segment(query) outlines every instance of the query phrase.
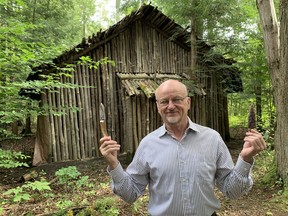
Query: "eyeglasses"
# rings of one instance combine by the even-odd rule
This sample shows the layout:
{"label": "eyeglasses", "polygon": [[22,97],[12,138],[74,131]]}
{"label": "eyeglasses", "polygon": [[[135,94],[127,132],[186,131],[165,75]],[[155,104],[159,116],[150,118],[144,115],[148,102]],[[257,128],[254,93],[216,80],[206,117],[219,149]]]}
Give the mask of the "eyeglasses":
{"label": "eyeglasses", "polygon": [[175,105],[180,105],[187,96],[183,97],[177,97],[170,99],[165,99],[157,100],[158,103],[161,107],[168,106],[170,101]]}

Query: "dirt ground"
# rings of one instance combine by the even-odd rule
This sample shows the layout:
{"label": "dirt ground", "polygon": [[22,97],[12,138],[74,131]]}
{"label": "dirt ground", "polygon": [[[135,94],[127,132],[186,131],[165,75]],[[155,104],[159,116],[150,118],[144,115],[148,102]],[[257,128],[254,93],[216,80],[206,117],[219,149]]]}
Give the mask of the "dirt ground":
{"label": "dirt ground", "polygon": [[[219,216],[242,216],[246,215],[253,216],[271,215],[276,216],[288,216],[288,201],[284,206],[277,203],[277,194],[281,188],[274,187],[266,188],[258,182],[256,180],[250,193],[237,200],[229,200],[224,198],[222,194],[216,191],[217,195],[221,201],[222,206],[220,210],[217,212]],[[5,189],[20,185],[20,180],[23,174],[27,173],[32,170],[44,171],[46,173],[47,179],[53,179],[55,172],[62,167],[75,166],[83,175],[87,175],[91,178],[99,178],[99,181],[107,180],[106,164],[102,157],[101,158],[93,159],[78,161],[59,162],[42,165],[38,167],[10,169],[0,169],[0,191],[5,191]],[[32,155],[34,137],[27,137],[17,141],[7,141],[1,143],[3,149],[11,149],[21,151],[26,153]],[[242,145],[242,141],[237,139],[227,143],[234,160],[236,160],[240,151]],[[125,167],[127,164],[125,155],[119,158]],[[27,208],[31,208],[31,206],[27,206]],[[122,206],[125,208],[126,204]],[[120,215],[126,215],[125,213]],[[120,212],[125,212],[124,210]],[[110,192],[112,196],[111,190]]]}

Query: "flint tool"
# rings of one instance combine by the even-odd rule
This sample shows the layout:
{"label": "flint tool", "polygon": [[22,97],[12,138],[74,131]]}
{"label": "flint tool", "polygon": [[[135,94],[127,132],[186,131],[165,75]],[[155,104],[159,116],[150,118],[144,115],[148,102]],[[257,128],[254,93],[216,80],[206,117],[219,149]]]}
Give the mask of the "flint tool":
{"label": "flint tool", "polygon": [[252,103],[250,106],[248,117],[248,130],[251,131],[251,129],[256,129],[256,116],[254,108],[254,106]]}
{"label": "flint tool", "polygon": [[99,111],[100,113],[100,126],[101,132],[103,136],[108,136],[106,124],[106,118],[105,111],[105,107],[102,102],[100,105]]}

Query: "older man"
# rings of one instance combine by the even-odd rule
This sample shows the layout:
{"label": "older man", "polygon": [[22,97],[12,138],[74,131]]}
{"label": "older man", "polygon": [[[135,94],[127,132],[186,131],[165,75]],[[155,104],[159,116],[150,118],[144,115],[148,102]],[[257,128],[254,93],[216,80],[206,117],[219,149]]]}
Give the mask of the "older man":
{"label": "older man", "polygon": [[172,215],[170,216],[189,215],[205,216],[216,215],[215,212],[221,205],[215,196],[214,191],[215,182],[222,193],[229,198],[236,198],[247,192],[251,189],[253,183],[251,173],[254,156],[265,148],[266,144],[261,134],[253,130],[246,133],[242,150],[235,165],[234,165],[228,149],[218,132],[210,128],[199,125],[192,122],[187,115],[191,101],[186,86],[182,83],[176,80],[169,80],[162,83],[157,89],[155,93],[158,111],[162,118],[164,124],[156,130],[152,132],[142,139],[131,163],[125,171],[117,159],[117,152],[120,148],[119,144],[108,136],[106,136],[100,139],[100,150],[108,164],[108,171],[112,179],[112,188],[115,193],[128,203],[132,203],[145,192],[147,185],[149,189],[149,201],[148,212],[152,215]]}

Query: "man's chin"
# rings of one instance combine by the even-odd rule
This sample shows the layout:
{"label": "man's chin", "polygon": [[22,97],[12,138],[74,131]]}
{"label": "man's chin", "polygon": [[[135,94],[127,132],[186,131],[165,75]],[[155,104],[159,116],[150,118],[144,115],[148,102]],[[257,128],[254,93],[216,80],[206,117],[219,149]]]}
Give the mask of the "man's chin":
{"label": "man's chin", "polygon": [[167,120],[168,123],[171,124],[175,124],[179,122],[179,118],[177,117],[168,117]]}

